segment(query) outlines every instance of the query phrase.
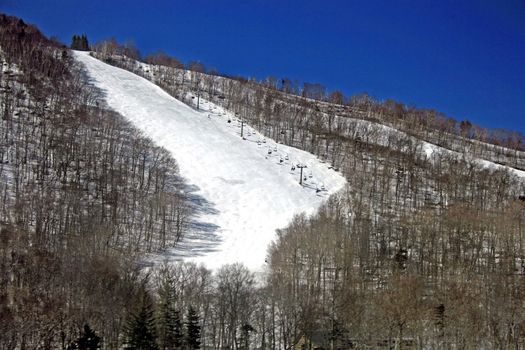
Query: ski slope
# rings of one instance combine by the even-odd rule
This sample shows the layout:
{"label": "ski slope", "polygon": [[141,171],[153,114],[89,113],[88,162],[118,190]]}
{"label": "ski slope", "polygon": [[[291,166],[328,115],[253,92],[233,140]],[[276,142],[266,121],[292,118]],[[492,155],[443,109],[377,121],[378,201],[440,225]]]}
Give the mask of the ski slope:
{"label": "ski slope", "polygon": [[[300,150],[282,145],[264,137],[245,123],[243,130],[244,140],[240,135],[240,121],[221,108],[201,99],[201,108],[199,112],[177,100],[152,83],[132,73],[106,64],[92,57],[86,52],[75,52],[75,58],[84,65],[88,75],[94,84],[104,92],[107,105],[122,115],[158,145],[167,149],[178,162],[180,173],[190,185],[187,191],[198,207],[198,215],[192,225],[192,230],[178,247],[162,258],[181,259],[202,263],[213,270],[227,263],[241,262],[254,271],[260,271],[264,266],[268,245],[275,237],[276,229],[285,227],[295,215],[304,212],[311,215],[331,194],[340,190],[345,185],[345,179],[313,155]],[[303,186],[299,185],[299,169],[292,170],[292,164],[305,164]]]}

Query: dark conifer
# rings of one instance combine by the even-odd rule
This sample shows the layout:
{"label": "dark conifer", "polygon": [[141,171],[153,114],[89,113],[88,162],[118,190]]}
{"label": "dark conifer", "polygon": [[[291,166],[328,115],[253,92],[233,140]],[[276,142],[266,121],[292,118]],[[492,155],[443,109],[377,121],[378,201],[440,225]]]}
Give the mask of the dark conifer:
{"label": "dark conifer", "polygon": [[142,350],[156,350],[157,349],[153,302],[145,287],[142,287],[140,294],[138,309],[130,315],[125,331],[125,349]]}
{"label": "dark conifer", "polygon": [[186,323],[186,327],[185,348],[188,350],[195,350],[200,349],[200,331],[201,331],[199,323],[199,316],[191,305],[188,310]]}
{"label": "dark conifer", "polygon": [[87,51],[89,50],[89,45],[87,37],[84,33],[81,37],[80,44],[80,50]]}
{"label": "dark conifer", "polygon": [[77,39],[79,39],[77,35],[73,35],[71,45],[70,44],[71,49],[76,50],[77,50],[79,45],[79,40]]}
{"label": "dark conifer", "polygon": [[76,50],[88,51],[89,49],[89,45],[87,37],[85,34],[80,35],[82,36],[77,35],[73,35],[72,39],[71,48],[71,49]]}
{"label": "dark conifer", "polygon": [[182,324],[179,311],[175,307],[175,297],[172,280],[166,277],[159,291],[159,302],[157,316],[157,323],[159,348],[163,350],[172,349],[181,349],[183,339],[182,328]]}

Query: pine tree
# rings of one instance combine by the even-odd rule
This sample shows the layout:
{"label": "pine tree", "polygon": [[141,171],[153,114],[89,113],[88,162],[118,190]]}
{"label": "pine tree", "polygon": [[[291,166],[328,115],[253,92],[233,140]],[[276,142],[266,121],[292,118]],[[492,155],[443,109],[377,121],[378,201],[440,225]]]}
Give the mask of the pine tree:
{"label": "pine tree", "polygon": [[72,42],[70,47],[74,50],[78,50],[79,44],[79,37],[77,35],[73,35],[72,40]]}
{"label": "pine tree", "polygon": [[101,339],[95,332],[95,331],[90,328],[88,324],[84,324],[84,329],[80,336],[74,343],[72,346],[73,349],[84,350],[95,350],[101,348]]}
{"label": "pine tree", "polygon": [[89,46],[87,36],[84,34],[83,34],[80,39],[80,50],[87,51],[89,50]]}
{"label": "pine tree", "polygon": [[80,35],[82,36],[77,35],[73,35],[72,39],[71,48],[71,49],[76,50],[88,51],[89,49],[89,45],[87,37],[85,34]]}
{"label": "pine tree", "polygon": [[152,300],[144,285],[140,293],[139,304],[138,311],[132,313],[128,321],[125,331],[126,340],[125,341],[126,344],[125,349],[142,350],[157,350],[154,316],[154,309]]}
{"label": "pine tree", "polygon": [[188,310],[186,323],[185,348],[188,350],[195,350],[200,349],[200,331],[201,331],[199,323],[199,316],[191,305]]}
{"label": "pine tree", "polygon": [[179,312],[175,307],[175,297],[173,289],[173,284],[170,278],[166,278],[163,282],[159,292],[160,301],[159,302],[157,315],[158,337],[159,348],[164,350],[181,349],[183,337],[182,332],[182,325]]}

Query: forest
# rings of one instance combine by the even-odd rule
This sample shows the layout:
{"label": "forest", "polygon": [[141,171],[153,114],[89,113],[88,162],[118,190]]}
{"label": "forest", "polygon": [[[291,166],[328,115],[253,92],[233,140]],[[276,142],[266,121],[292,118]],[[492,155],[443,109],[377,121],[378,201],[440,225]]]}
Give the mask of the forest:
{"label": "forest", "polygon": [[[469,122],[458,123],[431,111],[410,109],[391,101],[378,102],[365,95],[346,98],[335,92],[327,96],[320,84],[295,84],[269,79],[263,82],[206,73],[203,65],[192,62],[186,67],[175,58],[160,54],[152,55],[140,63],[137,49],[108,40],[92,45],[95,57],[146,77],[174,96],[198,109],[199,98],[205,98],[238,114],[268,137],[315,154],[345,175],[348,184],[345,190],[329,199],[315,216],[298,215],[288,227],[278,231],[274,242],[268,249],[268,261],[264,274],[258,276],[240,264],[226,265],[215,272],[188,262],[150,267],[146,257],[176,245],[188,230],[195,208],[184,194],[185,183],[178,174],[176,160],[133,128],[123,117],[105,107],[103,93],[92,87],[67,47],[42,35],[38,29],[16,18],[0,14],[0,54],[2,65],[0,80],[0,193],[3,199],[0,214],[0,349],[313,349],[475,349],[521,349],[525,347],[525,180],[506,168],[483,167],[474,157],[525,170],[523,138],[516,133],[497,134],[474,126]],[[451,151],[426,155],[424,140]],[[87,38],[76,36],[75,45],[87,45]]]}

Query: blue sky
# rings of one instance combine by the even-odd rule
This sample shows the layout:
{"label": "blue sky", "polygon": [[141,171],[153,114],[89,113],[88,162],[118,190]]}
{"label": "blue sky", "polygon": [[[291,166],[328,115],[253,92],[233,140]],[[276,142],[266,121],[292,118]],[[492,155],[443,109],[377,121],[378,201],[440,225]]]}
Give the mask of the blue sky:
{"label": "blue sky", "polygon": [[74,33],[86,33],[91,42],[113,37],[120,41],[132,40],[144,55],[160,49],[184,61],[197,60],[226,74],[263,78],[269,75],[325,84],[328,90],[338,89],[347,94],[366,92],[380,100],[390,98],[423,108],[433,108],[459,120],[466,119],[485,127],[517,130],[525,134],[525,0],[477,1],[442,0],[438,1],[414,0],[365,1],[275,0],[194,0],[190,1],[168,0],[147,1],[131,0],[93,0],[89,1],[45,0],[0,0],[0,11],[21,17],[28,22],[35,24],[48,36],[56,36],[67,44]]}

